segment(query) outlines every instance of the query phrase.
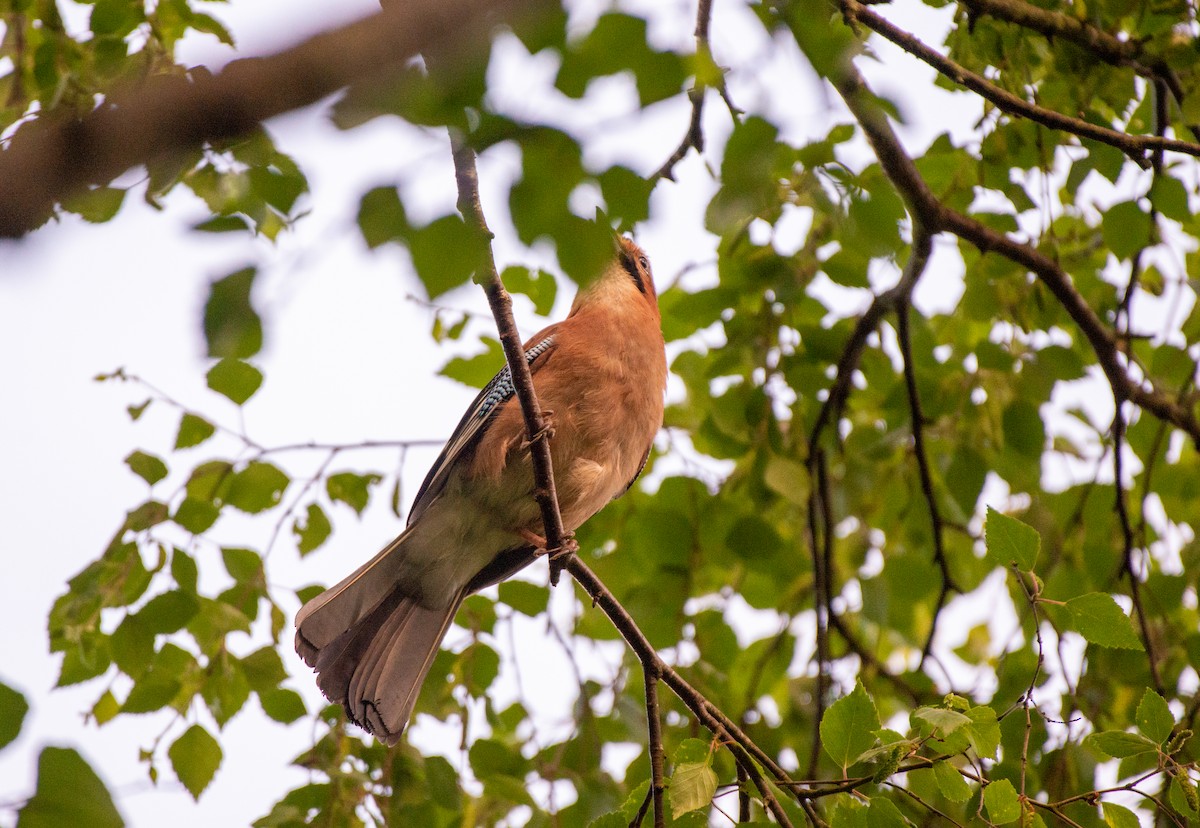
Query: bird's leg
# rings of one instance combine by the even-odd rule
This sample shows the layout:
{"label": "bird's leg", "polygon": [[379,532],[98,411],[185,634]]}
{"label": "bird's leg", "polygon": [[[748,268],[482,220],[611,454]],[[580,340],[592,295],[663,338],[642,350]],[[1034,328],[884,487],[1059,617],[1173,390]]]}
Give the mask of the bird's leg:
{"label": "bird's leg", "polygon": [[547,542],[545,538],[525,528],[516,529],[518,535],[536,549],[539,555],[546,553]]}
{"label": "bird's leg", "polygon": [[543,428],[527,439],[522,441],[521,448],[528,449],[535,443],[542,440],[549,440],[555,434],[555,428],[553,422],[553,411],[548,409],[543,409],[541,413],[543,417]]}
{"label": "bird's leg", "polygon": [[547,548],[547,540],[542,536],[528,529],[522,528],[517,530],[517,534],[536,549],[538,555],[548,555],[551,561],[576,552],[579,548],[573,532],[564,534],[559,545],[552,549]]}

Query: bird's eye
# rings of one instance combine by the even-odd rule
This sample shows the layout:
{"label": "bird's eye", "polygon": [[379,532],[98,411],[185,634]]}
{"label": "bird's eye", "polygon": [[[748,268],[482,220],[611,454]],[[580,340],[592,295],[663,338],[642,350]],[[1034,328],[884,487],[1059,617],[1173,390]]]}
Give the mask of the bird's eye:
{"label": "bird's eye", "polygon": [[[622,252],[620,256],[620,262],[623,268],[635,284],[640,292],[645,293],[645,286],[637,265],[632,258],[626,252]],[[645,257],[638,257],[638,263],[644,265],[646,261]]]}
{"label": "bird's eye", "polygon": [[647,257],[641,255],[638,259],[639,263],[643,269],[649,270],[650,265]]}

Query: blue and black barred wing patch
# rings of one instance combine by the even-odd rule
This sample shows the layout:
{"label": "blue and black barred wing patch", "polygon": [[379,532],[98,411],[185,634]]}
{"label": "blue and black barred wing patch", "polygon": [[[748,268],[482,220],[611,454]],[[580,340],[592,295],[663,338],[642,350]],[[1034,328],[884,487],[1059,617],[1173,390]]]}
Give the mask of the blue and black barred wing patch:
{"label": "blue and black barred wing patch", "polygon": [[[506,363],[477,396],[456,427],[443,450],[427,474],[414,502],[408,521],[410,525],[440,491],[449,472],[463,454],[471,449],[484,435],[495,414],[504,403],[515,395],[515,388],[509,367]],[[525,357],[532,370],[536,372],[538,359],[552,351],[555,344],[555,336],[551,332],[525,351]]]}
{"label": "blue and black barred wing patch", "polygon": [[[471,418],[485,420],[489,418],[500,405],[515,394],[515,387],[509,365],[506,363],[499,373],[486,385],[468,412],[464,422]],[[524,352],[527,364],[532,365],[537,358],[551,348],[554,343],[554,335],[545,338]]]}

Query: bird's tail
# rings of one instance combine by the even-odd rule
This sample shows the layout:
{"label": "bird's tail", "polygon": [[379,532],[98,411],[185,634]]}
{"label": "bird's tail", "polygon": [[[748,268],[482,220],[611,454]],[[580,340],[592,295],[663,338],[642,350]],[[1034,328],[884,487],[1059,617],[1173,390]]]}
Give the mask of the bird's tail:
{"label": "bird's tail", "polygon": [[342,582],[308,602],[297,615],[296,649],[305,662],[318,672],[317,685],[329,700],[342,704],[352,720],[390,746],[398,741],[410,717],[422,684],[447,629],[467,591],[462,589],[446,606],[432,609],[422,605],[392,575],[403,536]]}

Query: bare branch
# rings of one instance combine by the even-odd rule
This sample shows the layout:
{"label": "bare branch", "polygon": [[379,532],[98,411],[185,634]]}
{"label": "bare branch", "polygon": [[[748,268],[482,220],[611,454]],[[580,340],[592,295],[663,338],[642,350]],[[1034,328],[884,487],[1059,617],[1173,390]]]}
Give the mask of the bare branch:
{"label": "bare branch", "polygon": [[768,809],[781,825],[792,825],[758,768],[760,765],[770,773],[777,784],[787,787],[794,784],[789,775],[724,713],[680,676],[674,669],[665,663],[633,619],[602,582],[576,554],[566,558],[566,568],[592,600],[592,604],[603,611],[636,655],[646,671],[657,674],[704,726],[719,737],[754,784]]}
{"label": "bare branch", "polygon": [[664,780],[664,751],[662,739],[661,724],[657,691],[658,676],[651,670],[646,669],[644,675],[648,728],[648,750],[651,768],[651,778],[650,795],[653,801],[654,824],[655,828],[663,828],[665,821],[663,802]]}
{"label": "bare branch", "polygon": [[[680,143],[673,153],[651,177],[652,181],[663,178],[674,181],[674,168],[687,154],[692,147],[699,153],[703,153],[705,141],[701,123],[707,88],[698,78],[688,95],[691,105],[691,112],[688,129]],[[712,59],[709,35],[711,20],[713,0],[698,0],[696,26],[694,32],[697,54]],[[717,89],[732,115],[736,116],[741,112],[733,104],[729,96],[725,83],[722,79]]]}
{"label": "bare branch", "polygon": [[116,91],[99,107],[79,120],[45,117],[19,127],[0,159],[0,237],[18,237],[41,225],[50,217],[55,203],[89,185],[106,184],[125,171],[170,152],[201,147],[207,142],[243,135],[271,117],[309,105],[347,85],[386,73],[422,51],[459,48],[487,35],[494,23],[542,5],[542,0],[415,0],[315,37],[269,57],[235,60],[215,75],[194,71],[188,79],[164,75],[154,76],[142,84]]}

